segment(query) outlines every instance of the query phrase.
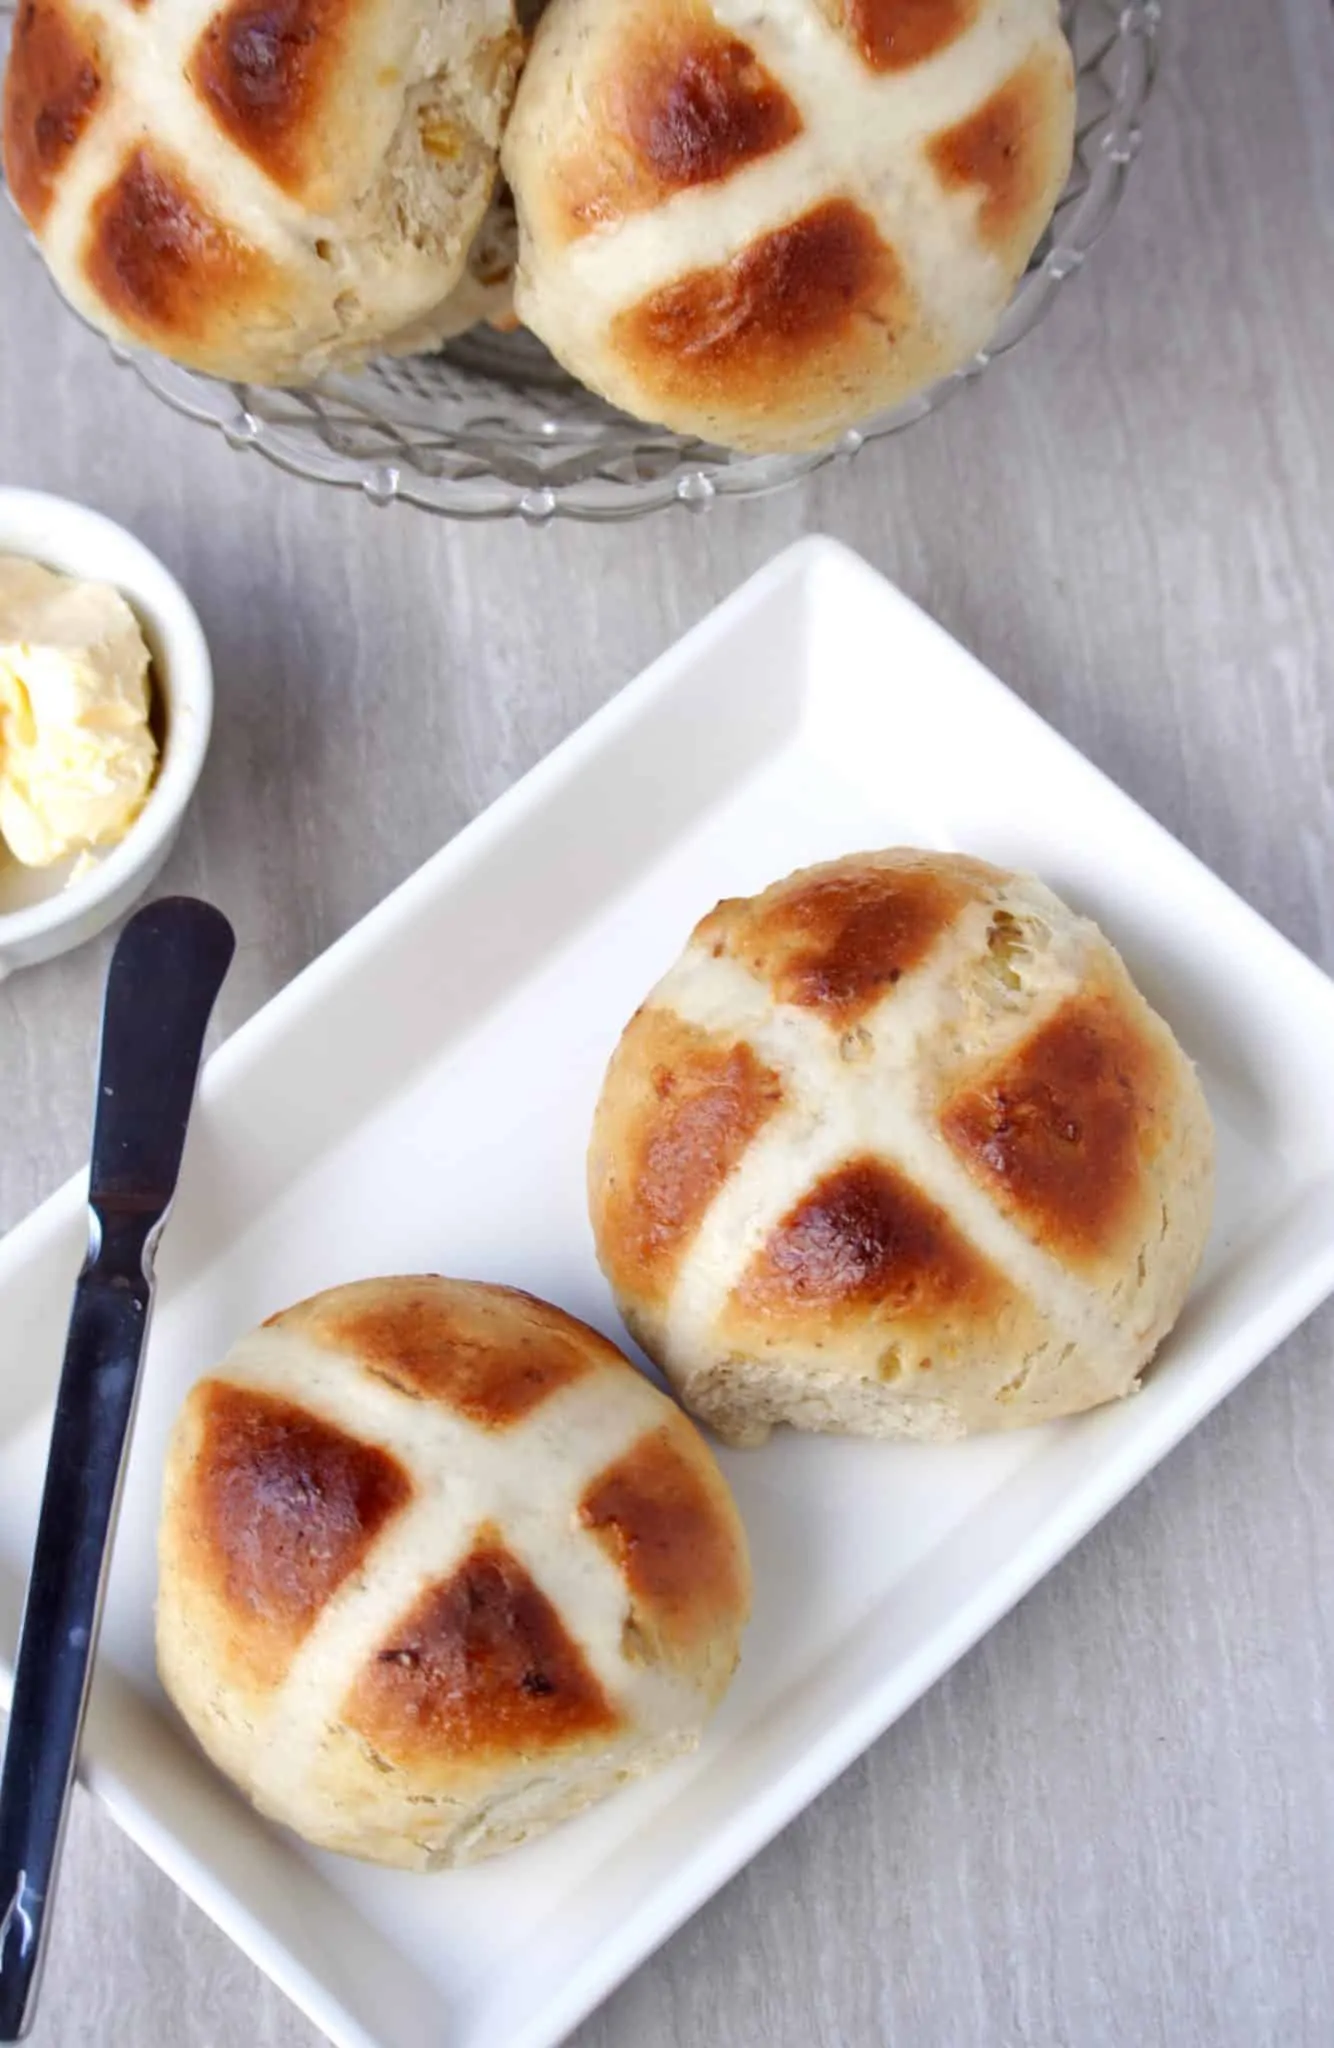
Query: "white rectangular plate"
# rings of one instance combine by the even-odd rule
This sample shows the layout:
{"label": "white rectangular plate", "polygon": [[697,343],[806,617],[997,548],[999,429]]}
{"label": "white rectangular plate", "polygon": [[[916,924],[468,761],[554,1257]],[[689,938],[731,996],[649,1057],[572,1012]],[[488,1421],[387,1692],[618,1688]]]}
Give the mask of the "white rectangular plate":
{"label": "white rectangular plate", "polygon": [[[162,1281],[85,1749],[86,1777],[128,1831],[338,2043],[357,2048],[548,2048],[926,1689],[1334,1286],[1334,986],[904,598],[838,545],[817,539],[780,557],[482,817],[227,1044],[209,1066]],[[152,1663],[153,1535],[164,1435],[187,1385],[255,1321],[324,1285],[379,1271],[438,1270],[523,1284],[617,1335],[590,1245],[582,1189],[586,1133],[605,1062],[623,1023],[705,908],[809,861],[896,841],[957,848],[1036,872],[1103,925],[1200,1066],[1221,1133],[1219,1206],[1210,1254],[1182,1321],[1138,1398],[1074,1423],[941,1449],[780,1437],[764,1450],[725,1458],[752,1540],[758,1601],[738,1681],[699,1754],[518,1855],[464,1873],[400,1876],[317,1854],[257,1819],[196,1754],[158,1692]],[[0,1645],[12,1652],[71,1280],[82,1248],[81,1186],[71,1184],[0,1245]]]}

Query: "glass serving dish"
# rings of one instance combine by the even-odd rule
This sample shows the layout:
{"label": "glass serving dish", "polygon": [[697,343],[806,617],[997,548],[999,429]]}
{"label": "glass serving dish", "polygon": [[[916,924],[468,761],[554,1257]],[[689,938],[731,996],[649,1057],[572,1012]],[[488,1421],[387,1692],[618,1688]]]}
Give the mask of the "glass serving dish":
{"label": "glass serving dish", "polygon": [[[1162,15],[1160,0],[1062,0],[1062,17],[1075,52],[1079,88],[1075,158],[1067,189],[990,345],[953,374],[812,454],[745,455],[643,424],[613,409],[572,380],[530,333],[476,328],[429,356],[376,360],[357,373],[331,375],[304,391],[281,391],[208,379],[146,351],[115,348],[112,354],[175,411],[221,432],[233,448],[257,452],[291,474],[360,492],[377,506],[402,501],[449,517],[479,519],[517,515],[535,524],[560,516],[607,522],[631,518],[673,503],[700,510],[720,496],[749,497],[772,491],[931,415],[1034,329],[1110,223],[1140,141],[1140,121],[1153,83]],[[14,0],[0,0],[1,17]]]}

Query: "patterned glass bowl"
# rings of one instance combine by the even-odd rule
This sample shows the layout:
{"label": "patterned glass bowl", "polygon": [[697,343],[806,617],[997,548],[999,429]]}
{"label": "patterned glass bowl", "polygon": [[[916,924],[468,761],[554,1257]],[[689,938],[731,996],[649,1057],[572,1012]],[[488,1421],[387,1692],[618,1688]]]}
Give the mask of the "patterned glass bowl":
{"label": "patterned glass bowl", "polygon": [[1075,52],[1079,88],[1075,161],[1064,195],[991,344],[953,375],[847,433],[825,451],[797,455],[747,456],[640,423],[613,409],[572,381],[530,334],[477,328],[432,356],[376,361],[357,373],[330,376],[308,390],[289,392],[211,380],[144,351],[116,349],[112,352],[173,409],[219,431],[237,450],[254,450],[293,475],[361,492],[377,506],[400,500],[449,517],[479,519],[517,515],[537,524],[559,515],[595,521],[625,520],[676,502],[700,510],[719,496],[748,497],[771,491],[928,416],[1033,330],[1109,224],[1140,141],[1140,120],[1153,83],[1162,13],[1161,0],[1062,0],[1062,15]]}

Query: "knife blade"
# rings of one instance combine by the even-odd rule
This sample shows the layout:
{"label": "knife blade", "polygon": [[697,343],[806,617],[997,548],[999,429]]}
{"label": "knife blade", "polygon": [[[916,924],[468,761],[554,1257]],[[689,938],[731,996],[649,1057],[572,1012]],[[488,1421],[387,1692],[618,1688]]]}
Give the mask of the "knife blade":
{"label": "knife blade", "polygon": [[88,1251],[75,1288],[17,1659],[9,1731],[0,1783],[0,2042],[19,2041],[32,2024],[106,1578],[106,1573],[153,1299],[155,1251],[176,1190],[206,1029],[236,942],[223,914],[203,902],[180,897],[158,900],[129,920],[114,949],[106,985],[90,1170]]}

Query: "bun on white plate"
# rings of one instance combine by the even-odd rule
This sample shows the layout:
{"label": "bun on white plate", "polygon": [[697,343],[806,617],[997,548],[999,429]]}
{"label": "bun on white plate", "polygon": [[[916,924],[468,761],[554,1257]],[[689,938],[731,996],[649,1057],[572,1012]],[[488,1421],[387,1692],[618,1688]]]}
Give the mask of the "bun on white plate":
{"label": "bun on white plate", "polygon": [[513,1848],[693,1746],[735,1670],[751,1593],[745,1536],[727,1486],[695,1426],[599,1335],[557,1309],[511,1289],[417,1276],[338,1286],[273,1318],[246,1338],[189,1395],[170,1445],[161,1522],[157,1649],[163,1684],[209,1756],[264,1812],[318,1845],[380,1863],[432,1869]]}
{"label": "bun on white plate", "polygon": [[628,1326],[695,1414],[736,1444],[762,1443],[773,1426],[940,1440],[1073,1414],[1130,1393],[1178,1314],[1209,1234],[1214,1146],[1211,1117],[1192,1065],[1098,929],[1037,881],[960,856],[893,850],[808,869],[750,899],[724,902],[699,924],[683,954],[626,1027],[603,1086],[589,1153],[590,1207],[599,1256]]}

